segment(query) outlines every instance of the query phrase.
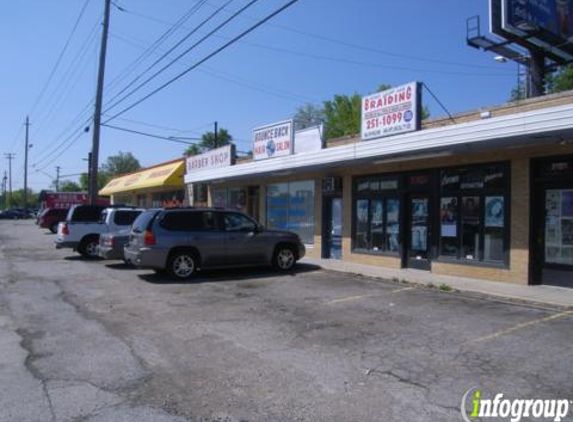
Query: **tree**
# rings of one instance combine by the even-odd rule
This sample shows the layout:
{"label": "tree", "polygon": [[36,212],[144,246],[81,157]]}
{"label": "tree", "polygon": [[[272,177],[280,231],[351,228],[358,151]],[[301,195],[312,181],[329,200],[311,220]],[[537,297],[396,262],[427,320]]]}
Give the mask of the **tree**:
{"label": "tree", "polygon": [[100,166],[100,171],[109,175],[110,176],[115,176],[132,172],[139,170],[141,166],[138,160],[134,157],[132,153],[128,152],[126,153],[119,151],[118,155],[109,156],[105,162]]}
{"label": "tree", "polygon": [[[23,197],[24,189],[19,189],[12,192],[12,196],[11,207],[14,208],[23,208],[24,204]],[[32,189],[28,188],[27,193],[27,203],[28,207],[38,207],[38,194],[33,192]],[[7,195],[9,196],[9,192]]]}
{"label": "tree", "polygon": [[573,65],[568,65],[562,67],[556,72],[552,74],[547,77],[547,87],[549,93],[554,93],[561,92],[573,89]]}
{"label": "tree", "polygon": [[324,123],[326,119],[324,108],[313,104],[309,103],[305,105],[298,108],[293,118],[294,122],[294,126],[295,130],[300,130],[308,128],[308,127],[317,126]]}
{"label": "tree", "polygon": [[[72,181],[66,180],[64,181],[59,183],[59,191],[62,192],[75,192],[82,191],[82,189],[78,183]],[[52,186],[56,187],[55,184],[56,186],[55,180],[52,184]]]}
{"label": "tree", "polygon": [[[98,171],[98,190],[102,189],[109,181],[112,177],[108,174],[104,172],[103,172],[100,167],[100,171]],[[86,173],[82,173],[79,180],[80,184],[80,190],[84,191],[88,191],[89,189],[89,185],[88,174]]]}
{"label": "tree", "polygon": [[335,95],[333,100],[324,101],[324,111],[326,119],[325,126],[325,139],[337,138],[348,135],[354,135],[360,132],[361,118],[362,97],[358,94],[353,94],[352,96],[342,95]]}
{"label": "tree", "polygon": [[215,135],[213,131],[209,131],[203,134],[199,143],[190,145],[184,152],[187,156],[197,155],[210,150],[231,144],[234,138],[230,134],[227,129],[220,128],[217,135],[217,139],[215,141]]}

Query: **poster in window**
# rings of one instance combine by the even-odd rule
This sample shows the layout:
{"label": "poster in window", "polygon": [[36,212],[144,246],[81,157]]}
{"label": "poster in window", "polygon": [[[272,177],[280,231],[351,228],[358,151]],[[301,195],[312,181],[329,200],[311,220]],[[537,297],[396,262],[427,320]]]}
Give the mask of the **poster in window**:
{"label": "poster in window", "polygon": [[441,228],[441,237],[457,237],[457,206],[458,206],[456,197],[442,197],[441,200],[440,214]]}
{"label": "poster in window", "polygon": [[504,228],[504,196],[493,196],[491,197],[485,197],[485,226],[492,228]]}
{"label": "poster in window", "polygon": [[465,223],[475,224],[479,224],[480,217],[479,214],[479,197],[475,196],[468,197],[462,197],[462,218]]}
{"label": "poster in window", "polygon": [[412,199],[412,223],[426,223],[428,216],[428,199],[423,199],[417,198],[419,199]]}
{"label": "poster in window", "polygon": [[417,251],[427,251],[427,226],[412,226],[412,230],[411,249]]}
{"label": "poster in window", "polygon": [[561,215],[564,217],[569,217],[573,218],[573,191],[569,190],[570,191],[563,190],[565,191],[561,191]]}
{"label": "poster in window", "polygon": [[561,213],[561,192],[557,190],[548,190],[546,193],[546,215],[549,216],[560,217]]}
{"label": "poster in window", "polygon": [[386,203],[387,211],[387,221],[388,225],[393,224],[399,224],[400,203],[398,199],[387,199]]}
{"label": "poster in window", "polygon": [[562,245],[573,246],[573,219],[562,219],[561,224],[561,236],[562,242],[561,240]]}
{"label": "poster in window", "polygon": [[368,215],[369,201],[367,200],[358,200],[357,203],[357,222],[360,223],[364,223],[364,224],[368,222]]}

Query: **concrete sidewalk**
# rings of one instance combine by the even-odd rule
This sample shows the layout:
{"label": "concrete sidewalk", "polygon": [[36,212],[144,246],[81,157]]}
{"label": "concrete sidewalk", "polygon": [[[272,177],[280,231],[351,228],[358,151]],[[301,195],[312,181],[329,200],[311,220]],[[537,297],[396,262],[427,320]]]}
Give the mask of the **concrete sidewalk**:
{"label": "concrete sidewalk", "polygon": [[324,269],[363,275],[363,276],[380,278],[389,280],[396,279],[418,284],[439,286],[445,284],[457,290],[476,293],[508,299],[539,303],[562,307],[573,307],[573,289],[542,285],[536,286],[522,285],[476,279],[433,274],[426,271],[407,269],[393,269],[326,259],[318,259],[304,258],[300,262],[319,266]]}

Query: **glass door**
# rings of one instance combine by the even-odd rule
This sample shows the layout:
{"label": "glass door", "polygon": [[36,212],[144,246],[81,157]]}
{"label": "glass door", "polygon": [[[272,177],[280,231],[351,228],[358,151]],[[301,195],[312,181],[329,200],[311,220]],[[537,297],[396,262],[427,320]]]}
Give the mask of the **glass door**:
{"label": "glass door", "polygon": [[406,233],[407,240],[406,257],[406,266],[412,268],[426,270],[430,270],[431,263],[430,260],[430,241],[429,237],[430,233],[430,225],[429,210],[430,206],[429,195],[423,194],[413,194],[408,197],[407,224],[408,229]]}
{"label": "glass door", "polygon": [[329,198],[324,202],[327,202],[326,223],[324,227],[324,249],[323,257],[333,259],[341,259],[342,255],[342,217],[343,213],[342,206],[342,198]]}
{"label": "glass door", "polygon": [[569,189],[544,189],[545,218],[542,231],[543,247],[543,259],[541,271],[541,283],[567,287],[573,287],[573,187]]}

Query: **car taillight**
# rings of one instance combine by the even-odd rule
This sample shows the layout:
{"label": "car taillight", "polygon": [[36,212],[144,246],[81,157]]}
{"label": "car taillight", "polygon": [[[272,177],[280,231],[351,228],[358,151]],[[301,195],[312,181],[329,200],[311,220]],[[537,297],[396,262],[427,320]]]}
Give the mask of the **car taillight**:
{"label": "car taillight", "polygon": [[144,234],[144,244],[147,245],[155,245],[156,242],[155,237],[151,231],[147,230],[146,230]]}
{"label": "car taillight", "polygon": [[62,226],[62,234],[65,235],[69,235],[69,229],[67,224],[65,223],[63,223]]}

